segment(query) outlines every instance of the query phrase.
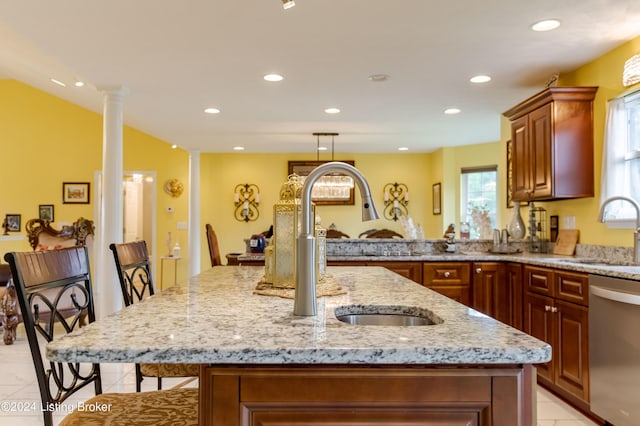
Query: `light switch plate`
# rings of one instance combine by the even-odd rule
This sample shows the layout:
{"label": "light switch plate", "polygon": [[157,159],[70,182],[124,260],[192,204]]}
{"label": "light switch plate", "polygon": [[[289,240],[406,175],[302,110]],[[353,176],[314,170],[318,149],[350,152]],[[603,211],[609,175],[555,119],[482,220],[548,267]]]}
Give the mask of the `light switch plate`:
{"label": "light switch plate", "polygon": [[565,216],[564,219],[564,229],[576,229],[576,217],[574,216]]}

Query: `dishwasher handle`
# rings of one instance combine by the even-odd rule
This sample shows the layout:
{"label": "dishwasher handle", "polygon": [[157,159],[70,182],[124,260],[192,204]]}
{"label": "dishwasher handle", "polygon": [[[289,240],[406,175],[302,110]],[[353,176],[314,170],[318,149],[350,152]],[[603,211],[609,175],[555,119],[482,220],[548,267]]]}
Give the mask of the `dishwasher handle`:
{"label": "dishwasher handle", "polygon": [[621,292],[598,286],[592,284],[590,287],[590,291],[592,295],[597,296],[602,298],[619,302],[627,304],[636,305],[640,306],[640,294],[636,294],[625,292]]}

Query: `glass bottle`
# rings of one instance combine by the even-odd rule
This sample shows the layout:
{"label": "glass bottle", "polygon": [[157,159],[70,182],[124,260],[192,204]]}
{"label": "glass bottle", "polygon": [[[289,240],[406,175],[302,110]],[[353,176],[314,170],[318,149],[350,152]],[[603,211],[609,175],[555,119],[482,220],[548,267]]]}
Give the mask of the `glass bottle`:
{"label": "glass bottle", "polygon": [[526,231],[525,225],[520,212],[520,202],[514,200],[514,207],[513,216],[511,221],[508,226],[508,230],[509,234],[512,239],[520,239],[524,238]]}

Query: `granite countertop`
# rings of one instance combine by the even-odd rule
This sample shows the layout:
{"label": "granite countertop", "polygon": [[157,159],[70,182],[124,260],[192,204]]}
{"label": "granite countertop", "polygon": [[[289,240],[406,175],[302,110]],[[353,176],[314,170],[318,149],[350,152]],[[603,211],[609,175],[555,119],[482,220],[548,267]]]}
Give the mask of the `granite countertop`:
{"label": "granite countertop", "polygon": [[[468,252],[394,255],[396,254],[384,255],[327,255],[327,261],[380,262],[390,262],[394,261],[411,262],[445,262],[449,261],[456,262],[513,262],[567,270],[640,281],[640,266],[629,262],[610,259],[606,256],[592,257],[581,257],[557,255],[546,253],[493,254],[488,252],[475,252]],[[264,255],[256,253],[246,253],[238,257],[239,260],[252,261],[264,261]]]}
{"label": "granite countertop", "polygon": [[[293,315],[293,300],[252,294],[255,286],[264,273],[264,268],[257,266],[218,266],[191,278],[190,282],[170,288],[140,303],[126,308],[47,344],[47,357],[53,361],[104,362],[149,362],[251,364],[450,364],[533,364],[548,361],[551,357],[551,346],[381,267],[329,267],[328,271],[348,294],[318,298],[318,315],[314,317],[297,317]],[[340,322],[333,313],[337,307],[355,305],[366,311],[378,305],[416,308],[428,311],[442,320],[441,324],[409,327],[389,326],[355,326]]]}

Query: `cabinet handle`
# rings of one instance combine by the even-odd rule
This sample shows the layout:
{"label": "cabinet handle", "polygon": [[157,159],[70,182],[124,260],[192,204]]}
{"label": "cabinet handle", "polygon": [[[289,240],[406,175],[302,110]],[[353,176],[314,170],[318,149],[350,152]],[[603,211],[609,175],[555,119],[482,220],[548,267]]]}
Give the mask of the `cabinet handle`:
{"label": "cabinet handle", "polygon": [[449,273],[448,271],[444,273],[444,277],[447,278],[450,276],[450,271]]}
{"label": "cabinet handle", "polygon": [[551,306],[547,305],[545,305],[545,311],[549,312],[550,310],[551,312]]}
{"label": "cabinet handle", "polygon": [[551,310],[551,312],[556,313],[558,312],[558,308],[556,307],[552,307]]}
{"label": "cabinet handle", "polygon": [[481,273],[482,271],[482,270],[480,267],[476,269],[476,273]]}

